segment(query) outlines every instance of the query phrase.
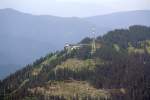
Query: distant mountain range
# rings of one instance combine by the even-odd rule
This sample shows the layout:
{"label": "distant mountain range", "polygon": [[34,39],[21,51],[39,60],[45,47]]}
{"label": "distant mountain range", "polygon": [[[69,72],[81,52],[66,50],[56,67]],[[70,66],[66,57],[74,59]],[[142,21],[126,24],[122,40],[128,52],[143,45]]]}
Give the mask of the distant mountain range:
{"label": "distant mountain range", "polygon": [[86,18],[86,20],[87,20],[92,23],[99,27],[104,27],[113,29],[118,28],[122,28],[126,27],[126,28],[130,26],[131,25],[145,25],[149,26],[150,24],[149,18],[150,16],[150,10],[139,10],[135,11],[121,12],[109,14],[106,15],[96,16]]}
{"label": "distant mountain range", "polygon": [[[85,37],[93,35],[91,33],[92,26],[96,28],[96,35],[102,35],[108,31],[115,28],[126,27],[130,26],[131,25],[143,25],[150,26],[150,22],[148,18],[150,18],[150,11],[143,10],[126,12],[121,12],[104,15],[89,17],[85,18],[69,17],[61,17],[45,15],[35,15],[24,13],[12,9],[6,8],[8,9],[1,9],[0,12],[0,64],[0,68],[4,70],[3,72],[0,72],[0,78],[1,78],[7,75],[11,72],[13,72],[22,67],[26,64],[30,63],[37,58],[43,55],[48,53],[50,51],[54,51],[62,49],[64,45],[66,42],[73,43],[74,43],[80,40]],[[8,70],[11,68],[13,70]]]}

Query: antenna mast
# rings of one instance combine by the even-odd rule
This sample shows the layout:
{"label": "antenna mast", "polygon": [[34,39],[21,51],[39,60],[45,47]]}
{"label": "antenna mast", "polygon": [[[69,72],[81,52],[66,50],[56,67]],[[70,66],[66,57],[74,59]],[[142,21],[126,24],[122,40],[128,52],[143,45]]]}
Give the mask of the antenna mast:
{"label": "antenna mast", "polygon": [[92,38],[91,49],[92,47],[91,52],[91,54],[94,54],[96,51],[96,44],[95,39],[96,41],[95,36],[95,28],[92,28],[92,33],[93,37]]}

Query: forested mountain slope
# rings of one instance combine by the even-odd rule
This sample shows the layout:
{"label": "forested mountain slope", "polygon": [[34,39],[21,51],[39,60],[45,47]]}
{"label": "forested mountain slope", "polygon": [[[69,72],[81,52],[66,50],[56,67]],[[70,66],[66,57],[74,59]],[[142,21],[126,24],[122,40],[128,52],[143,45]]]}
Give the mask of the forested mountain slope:
{"label": "forested mountain slope", "polygon": [[[75,49],[69,52],[64,50],[51,53],[29,65],[27,65],[24,69],[20,70],[6,78],[0,83],[1,89],[1,99],[8,99],[12,98],[14,100],[76,100],[123,100],[150,100],[150,88],[149,90],[150,84],[150,37],[150,27],[142,26],[134,25],[136,26],[131,26],[127,29],[119,29],[108,32],[106,35],[97,37],[96,40],[96,52],[91,54],[91,46],[84,46],[78,49]],[[91,44],[92,39],[87,37],[80,42],[86,44]]]}

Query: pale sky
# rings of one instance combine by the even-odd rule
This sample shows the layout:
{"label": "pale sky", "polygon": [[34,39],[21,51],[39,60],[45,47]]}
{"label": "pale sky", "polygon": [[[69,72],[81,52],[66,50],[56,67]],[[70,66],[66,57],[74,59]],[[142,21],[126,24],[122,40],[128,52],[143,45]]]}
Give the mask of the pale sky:
{"label": "pale sky", "polygon": [[35,14],[40,15],[50,15],[66,17],[85,17],[90,16],[101,15],[116,12],[124,11],[139,10],[150,10],[150,0],[0,0],[0,9],[7,8],[12,8],[23,12]]}

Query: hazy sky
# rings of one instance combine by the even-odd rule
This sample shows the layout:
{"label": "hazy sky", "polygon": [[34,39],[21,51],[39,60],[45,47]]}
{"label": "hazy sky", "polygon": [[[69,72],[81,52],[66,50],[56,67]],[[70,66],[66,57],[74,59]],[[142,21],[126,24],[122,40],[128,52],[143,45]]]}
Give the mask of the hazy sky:
{"label": "hazy sky", "polygon": [[104,14],[121,11],[138,10],[150,10],[150,0],[0,0],[0,9],[3,8],[13,8],[17,10],[29,13],[36,14],[43,14],[59,16],[63,16],[68,17],[72,16],[81,17],[99,15]]}

